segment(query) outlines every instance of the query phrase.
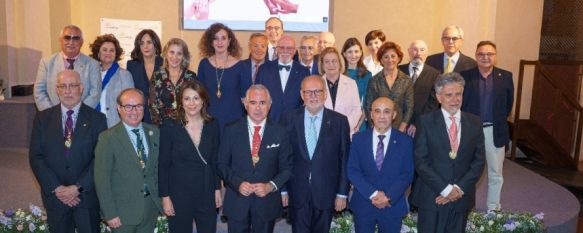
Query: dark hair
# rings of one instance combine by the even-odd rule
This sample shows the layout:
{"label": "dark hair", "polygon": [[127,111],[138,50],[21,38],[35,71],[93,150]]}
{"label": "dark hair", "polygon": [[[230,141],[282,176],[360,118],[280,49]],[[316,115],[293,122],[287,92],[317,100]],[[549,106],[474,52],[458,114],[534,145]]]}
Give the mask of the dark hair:
{"label": "dark hair", "polygon": [[338,50],[334,47],[328,47],[326,48],[320,52],[318,66],[320,75],[324,75],[325,74],[324,69],[324,56],[328,54],[335,54],[338,58],[340,73],[343,73],[344,66],[342,65],[343,61],[341,58],[342,56],[340,55]]}
{"label": "dark hair", "polygon": [[363,78],[366,74],[368,70],[367,69],[363,62],[363,48],[361,44],[356,37],[351,37],[346,40],[342,48],[342,53],[341,51],[344,61],[345,65],[345,69],[344,74],[346,75],[348,68],[348,60],[344,57],[344,53],[350,48],[354,46],[358,46],[361,52],[361,56],[357,63],[357,72],[358,70],[357,77],[359,78]]}
{"label": "dark hair", "polygon": [[379,50],[376,55],[378,60],[381,61],[382,58],[385,53],[390,50],[395,50],[399,58],[399,60],[398,65],[402,61],[404,54],[401,49],[401,47],[397,44],[393,42],[389,41],[385,42],[384,42],[379,49]]}
{"label": "dark hair", "polygon": [[203,103],[201,110],[201,116],[206,123],[210,122],[213,118],[208,112],[208,107],[210,103],[210,98],[208,93],[204,86],[199,82],[195,80],[189,80],[183,82],[178,93],[177,98],[177,119],[180,119],[183,123],[185,125],[188,123],[185,112],[183,106],[183,95],[186,89],[191,89],[197,92]]}
{"label": "dark hair", "polygon": [[205,57],[209,57],[215,54],[214,48],[212,44],[216,34],[221,30],[226,30],[229,41],[228,50],[228,54],[239,59],[241,54],[242,49],[239,44],[238,40],[236,39],[235,35],[231,29],[225,25],[221,23],[214,23],[205,31],[200,40],[198,45],[200,52],[201,56]]}
{"label": "dark hair", "polygon": [[101,47],[104,43],[109,42],[113,43],[115,48],[115,61],[119,61],[121,60],[121,56],[124,52],[120,45],[119,41],[116,38],[113,34],[106,34],[104,35],[98,36],[92,44],[90,44],[91,52],[90,56],[95,59],[95,60],[100,61],[99,56],[99,52]]}
{"label": "dark hair", "polygon": [[483,41],[480,41],[477,45],[476,49],[477,49],[483,46],[488,45],[492,46],[496,51],[496,48],[497,50],[496,45],[494,42],[487,40]]}
{"label": "dark hair", "polygon": [[161,48],[161,44],[160,40],[158,36],[153,30],[149,29],[145,29],[141,31],[140,31],[136,37],[135,36],[134,44],[134,48],[131,53],[131,57],[134,61],[135,60],[143,61],[143,55],[140,48],[140,44],[142,39],[146,34],[150,36],[156,50],[155,54],[159,56],[162,50]]}
{"label": "dark hair", "polygon": [[368,45],[369,42],[378,38],[381,42],[385,42],[386,38],[386,35],[380,30],[373,30],[369,32],[368,32],[366,36],[365,37],[365,45]]}
{"label": "dark hair", "polygon": [[187,45],[182,39],[176,38],[171,38],[165,45],[162,53],[164,58],[162,67],[164,68],[168,68],[168,64],[166,56],[169,49],[171,45],[177,45],[181,47],[182,49],[183,57],[181,63],[181,68],[183,69],[187,69],[189,68],[191,56]]}

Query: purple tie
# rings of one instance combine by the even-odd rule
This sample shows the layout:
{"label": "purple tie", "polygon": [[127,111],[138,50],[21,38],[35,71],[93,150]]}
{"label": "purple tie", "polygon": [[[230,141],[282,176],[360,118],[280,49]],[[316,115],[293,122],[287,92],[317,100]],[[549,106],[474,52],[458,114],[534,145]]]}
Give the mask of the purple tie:
{"label": "purple tie", "polygon": [[377,145],[377,148],[375,156],[375,162],[376,166],[379,171],[381,170],[384,158],[384,147],[383,140],[385,137],[385,135],[378,135],[379,139],[379,141]]}
{"label": "purple tie", "polygon": [[73,118],[72,116],[74,111],[73,110],[69,110],[68,112],[67,110],[67,119],[65,122],[65,157],[67,157],[69,156],[69,152],[71,148],[71,145],[73,137]]}
{"label": "purple tie", "polygon": [[74,69],[74,65],[75,59],[67,59],[69,58],[66,59],[69,64],[70,65],[66,68],[72,70]]}

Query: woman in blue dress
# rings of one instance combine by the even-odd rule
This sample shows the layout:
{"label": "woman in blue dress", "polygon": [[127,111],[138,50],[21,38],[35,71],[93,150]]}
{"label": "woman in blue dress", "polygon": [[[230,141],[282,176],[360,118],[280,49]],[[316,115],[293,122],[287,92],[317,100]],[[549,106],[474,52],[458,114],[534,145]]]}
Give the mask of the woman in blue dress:
{"label": "woman in blue dress", "polygon": [[[345,69],[345,75],[355,80],[357,84],[359,95],[360,102],[364,104],[364,99],[368,85],[369,80],[372,78],[372,74],[366,67],[363,62],[363,49],[361,44],[356,38],[352,37],[352,38],[347,39],[342,48],[342,55],[344,59]],[[368,126],[368,121],[363,113],[361,117],[358,124],[361,131],[365,130]]]}
{"label": "woman in blue dress", "polygon": [[225,124],[239,119],[244,116],[244,107],[241,100],[244,98],[246,91],[251,84],[250,70],[240,61],[241,48],[232,30],[223,24],[219,23],[214,23],[204,33],[198,45],[202,57],[204,57],[201,61],[198,68],[198,76],[199,80],[206,88],[210,96],[210,100],[209,113],[217,119],[222,133]]}

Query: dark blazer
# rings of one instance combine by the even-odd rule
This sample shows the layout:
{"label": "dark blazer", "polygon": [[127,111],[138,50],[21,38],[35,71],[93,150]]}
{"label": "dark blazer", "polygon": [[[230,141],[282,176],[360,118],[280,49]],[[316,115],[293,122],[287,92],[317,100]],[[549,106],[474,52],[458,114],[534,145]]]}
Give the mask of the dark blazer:
{"label": "dark blazer", "polygon": [[291,68],[289,77],[284,91],[282,90],[281,83],[281,79],[279,75],[278,62],[276,59],[275,61],[266,63],[260,67],[257,77],[256,83],[265,85],[269,91],[272,99],[272,103],[271,110],[268,117],[272,120],[277,121],[281,113],[295,109],[303,105],[303,102],[300,95],[301,83],[304,78],[310,75],[309,70],[298,62],[294,61]]}
{"label": "dark blazer", "polygon": [[[461,73],[463,71],[471,69],[477,66],[477,64],[475,60],[465,55],[460,52],[460,56],[453,70],[453,72]],[[441,53],[435,54],[428,56],[426,60],[426,64],[431,66],[439,71],[439,73],[443,73],[445,68],[445,65],[443,61],[444,57],[444,53],[443,52]]]}
{"label": "dark blazer", "polygon": [[259,150],[260,161],[253,167],[251,156],[251,150],[249,141],[247,117],[229,124],[225,128],[221,142],[219,152],[219,156],[217,164],[218,169],[227,189],[226,189],[223,212],[227,216],[241,221],[249,217],[249,213],[251,209],[260,209],[259,216],[263,221],[271,221],[281,216],[282,206],[280,192],[273,192],[262,198],[258,197],[253,194],[249,196],[244,196],[239,193],[239,187],[242,182],[246,181],[250,183],[266,183],[273,181],[280,190],[283,187],[292,175],[292,159],[291,161],[292,148],[290,144],[288,133],[285,128],[276,123],[267,120]]}
{"label": "dark blazer", "polygon": [[[434,84],[436,80],[440,73],[435,69],[428,65],[424,65],[422,70],[417,79],[413,85],[414,93],[414,98],[413,113],[410,123],[416,124],[417,119],[420,115],[434,111],[439,108],[439,103],[436,98],[436,94],[434,88]],[[413,75],[409,73],[409,63],[399,66],[399,69],[410,77]]]}
{"label": "dark blazer", "polygon": [[[244,64],[245,70],[245,72],[249,72],[249,76],[253,82],[252,77],[253,79],[253,73],[252,64],[253,66],[252,59],[250,58],[246,59],[240,61]],[[265,64],[271,62],[267,59],[263,61],[265,62],[259,66],[258,69],[264,65]],[[255,81],[256,83],[257,81],[257,76]],[[257,72],[259,72],[258,70]],[[254,82],[253,84],[255,84]]]}
{"label": "dark blazer", "polygon": [[[492,104],[493,108],[493,127],[494,143],[496,147],[503,147],[510,141],[508,124],[507,119],[512,110],[514,94],[514,88],[512,74],[511,72],[495,67],[493,67],[492,76],[494,85],[493,90],[493,97],[494,99]],[[461,73],[465,80],[464,96],[463,97],[462,110],[480,116],[480,98],[479,79],[482,77],[477,67],[475,68]]]}
{"label": "dark blazer", "polygon": [[282,114],[280,121],[288,130],[293,150],[293,176],[286,186],[289,195],[290,207],[299,208],[310,203],[308,200],[312,200],[315,208],[322,210],[330,209],[334,208],[335,199],[337,194],[348,196],[349,185],[346,175],[346,166],[350,145],[350,130],[347,118],[343,115],[334,111],[324,108],[322,123],[314,154],[311,160],[310,160],[306,142],[304,119],[305,108],[299,108],[293,111]]}
{"label": "dark blazer", "polygon": [[[146,73],[144,62],[139,60],[128,60],[126,66],[127,70],[131,73],[134,83],[134,87],[142,91],[145,97],[145,106],[149,106],[148,101],[150,95],[149,90],[150,86],[150,82]],[[145,107],[144,110],[144,117],[143,121],[148,123],[152,122],[149,108]],[[163,60],[160,56],[156,56],[155,62],[154,73],[159,70],[163,62]]]}
{"label": "dark blazer", "polygon": [[[417,177],[414,183],[412,202],[416,207],[432,210],[453,208],[454,211],[463,212],[468,211],[475,205],[475,198],[476,184],[482,174],[485,162],[485,156],[484,139],[481,120],[475,115],[468,113],[462,112],[460,121],[461,135],[456,159],[450,159],[449,154],[451,149],[445,120],[441,109],[421,116],[417,128],[414,147],[414,158]],[[454,202],[443,205],[436,205],[435,199],[448,184],[457,184],[464,193],[462,198]]]}
{"label": "dark blazer", "polygon": [[62,122],[61,104],[37,113],[34,120],[29,153],[30,166],[40,185],[43,204],[48,211],[66,211],[69,207],[59,201],[53,192],[59,185],[80,185],[84,190],[79,196],[81,200],[78,206],[86,208],[98,207],[98,201],[94,186],[94,149],[98,139],[98,135],[107,128],[106,117],[83,103],[81,105],[72,137],[72,144],[68,157],[64,157],[64,142]]}
{"label": "dark blazer", "polygon": [[[319,72],[319,54],[315,54],[313,58],[313,65],[310,70],[309,69],[311,75],[317,75],[321,76]],[[299,62],[301,65],[299,57],[299,54],[296,50],[296,52],[294,55],[293,60]]]}

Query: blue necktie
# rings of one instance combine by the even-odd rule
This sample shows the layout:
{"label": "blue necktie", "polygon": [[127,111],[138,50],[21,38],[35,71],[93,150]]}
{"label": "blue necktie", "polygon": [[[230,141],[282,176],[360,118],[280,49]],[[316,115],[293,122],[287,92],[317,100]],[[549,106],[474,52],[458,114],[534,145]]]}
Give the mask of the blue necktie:
{"label": "blue necktie", "polygon": [[379,139],[379,141],[377,145],[377,148],[375,156],[375,162],[376,166],[379,171],[381,170],[384,158],[384,145],[383,140],[385,137],[385,135],[378,135]]}
{"label": "blue necktie", "polygon": [[315,149],[318,137],[317,132],[316,134],[315,122],[317,118],[317,116],[313,116],[311,117],[310,118],[310,124],[308,128],[308,133],[306,139],[307,147],[309,155],[310,160],[312,159]]}
{"label": "blue necktie", "polygon": [[286,71],[290,71],[291,67],[291,65],[278,65],[280,72],[282,69],[286,69]]}

